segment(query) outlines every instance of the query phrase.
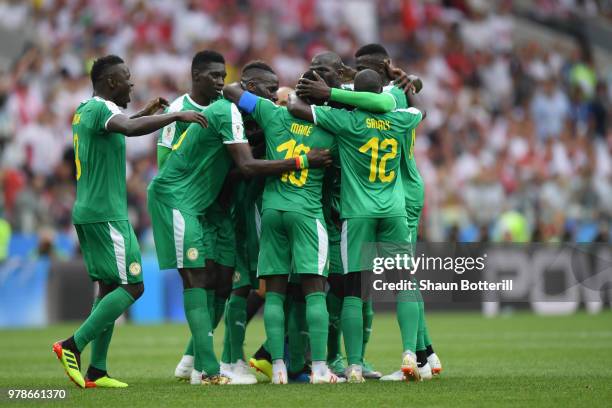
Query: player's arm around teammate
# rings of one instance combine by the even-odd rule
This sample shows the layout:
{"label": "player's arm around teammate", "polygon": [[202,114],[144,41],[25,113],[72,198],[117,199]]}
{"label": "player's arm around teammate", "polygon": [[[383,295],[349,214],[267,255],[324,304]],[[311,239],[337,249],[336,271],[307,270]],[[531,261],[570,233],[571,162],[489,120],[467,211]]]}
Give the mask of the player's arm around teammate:
{"label": "player's arm around teammate", "polygon": [[[284,301],[287,291],[289,273],[299,276],[306,301],[306,318],[309,327],[313,366],[312,383],[340,381],[326,366],[326,348],[328,325],[328,316],[325,303],[325,278],[327,274],[327,256],[328,240],[321,209],[321,190],[324,171],[304,169],[269,178],[264,193],[260,253],[258,263],[258,276],[266,280],[266,298],[264,317],[269,349],[273,363],[272,383],[285,384],[288,378],[287,369],[283,360],[285,329]],[[330,149],[334,139],[326,132],[291,116],[286,109],[244,90],[244,85],[235,84],[225,88],[225,96],[236,100],[243,111],[250,114],[264,130],[265,134],[268,158],[291,157],[301,160],[317,148]],[[262,73],[261,82],[266,74]]]}
{"label": "player's arm around teammate", "polygon": [[[106,359],[115,321],[144,292],[139,244],[127,217],[125,136],[147,134],[176,120],[181,119],[207,126],[206,118],[201,115],[162,115],[144,116],[134,119],[129,118],[118,107],[126,108],[130,100],[130,93],[133,86],[128,68],[120,57],[109,55],[95,61],[90,74],[95,94],[91,99],[84,101],[77,109],[72,121],[77,185],[77,195],[73,210],[73,219],[88,272],[93,282],[98,282],[98,294],[90,315],[71,337],[53,345],[53,349],[70,379],[80,387],[126,387],[127,384],[107,376]],[[88,343],[92,343],[92,359],[85,379],[81,374],[80,354]],[[154,113],[166,104],[165,100],[158,98],[148,104],[144,113]]]}

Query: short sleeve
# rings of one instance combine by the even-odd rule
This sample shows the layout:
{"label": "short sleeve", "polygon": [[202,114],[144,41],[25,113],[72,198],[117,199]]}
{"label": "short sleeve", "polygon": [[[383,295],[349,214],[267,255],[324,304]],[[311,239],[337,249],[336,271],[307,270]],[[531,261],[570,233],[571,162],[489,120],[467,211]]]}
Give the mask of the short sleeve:
{"label": "short sleeve", "polygon": [[237,107],[234,103],[229,103],[229,114],[224,115],[224,118],[218,131],[221,135],[224,144],[245,143],[249,143],[245,136],[244,127],[242,117]]}
{"label": "short sleeve", "polygon": [[421,121],[423,116],[421,111],[415,107],[411,107],[406,109],[398,109],[394,112],[401,112],[404,123],[408,128],[416,128]]}
{"label": "short sleeve", "polygon": [[101,100],[101,102],[99,105],[99,119],[98,123],[102,126],[103,130],[107,130],[107,126],[110,119],[119,114],[123,114],[123,112],[118,108],[116,104],[111,101],[105,100]]}
{"label": "short sleeve", "polygon": [[259,97],[256,106],[254,110],[251,114],[253,118],[262,128],[268,123],[272,121],[277,112],[281,108],[275,104],[271,101],[267,99]]}
{"label": "short sleeve", "polygon": [[311,107],[315,125],[319,126],[335,135],[339,134],[344,130],[346,131],[351,122],[351,114],[349,111],[342,109],[337,109],[326,106],[320,106],[312,105]]}
{"label": "short sleeve", "polygon": [[158,145],[163,147],[172,148],[172,142],[174,138],[176,131],[176,122],[172,122],[172,123],[166,126],[162,129],[158,143]]}
{"label": "short sleeve", "polygon": [[[172,148],[172,143],[175,137],[177,128],[176,123],[178,122],[173,122],[166,126],[161,130],[160,135],[158,141],[158,145],[163,147]],[[178,99],[177,101],[173,102],[169,107],[165,109],[165,113],[172,113],[180,111],[182,107],[182,99]],[[178,100],[180,103],[177,103]]]}

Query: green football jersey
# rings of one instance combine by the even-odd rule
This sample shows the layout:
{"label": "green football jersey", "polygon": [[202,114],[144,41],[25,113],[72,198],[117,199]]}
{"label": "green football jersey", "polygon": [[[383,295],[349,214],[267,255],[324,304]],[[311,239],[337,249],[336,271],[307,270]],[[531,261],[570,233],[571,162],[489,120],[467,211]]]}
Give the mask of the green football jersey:
{"label": "green football jersey", "polygon": [[421,112],[415,108],[399,109],[383,114],[376,114],[359,110],[350,111],[322,106],[313,106],[313,115],[316,124],[335,134],[338,143],[342,168],[341,181],[341,218],[367,217],[372,218],[406,216],[403,187],[398,179],[401,175],[401,146],[412,142],[409,136],[423,118]]}
{"label": "green football jersey", "polygon": [[107,124],[112,117],[122,113],[113,101],[108,101],[96,96],[81,103],[73,116],[72,125],[77,185],[76,190],[76,200],[73,207],[72,218],[74,224],[82,224],[113,221],[128,220],[127,207],[126,180],[126,150],[125,135],[107,131]]}
{"label": "green football jersey", "polygon": [[341,172],[339,158],[334,158],[334,164],[326,169],[322,195],[323,211],[325,221],[328,233],[329,242],[340,242],[340,231],[335,222],[333,212],[340,213]]}
{"label": "green football jersey", "polygon": [[[411,143],[405,143],[401,145],[402,152],[401,167],[402,180],[404,189],[405,206],[422,206],[424,202],[424,184],[416,163],[414,155],[414,147],[416,135],[413,129],[410,135]],[[390,85],[384,88],[384,92],[389,92],[394,98],[396,102],[396,108],[404,109],[409,107],[408,101],[403,90],[393,85]]]}
{"label": "green football jersey", "polygon": [[198,216],[203,214],[206,208],[217,198],[232,163],[232,159],[224,144],[240,143],[248,143],[244,133],[244,128],[241,116],[236,105],[224,99],[220,99],[205,108],[203,112],[208,120],[208,128],[203,128],[198,124],[191,124],[172,147],[173,152],[168,158],[165,165],[149,185],[149,189],[156,198],[167,205],[185,212],[189,214]]}
{"label": "green football jersey", "polygon": [[[270,160],[282,160],[297,157],[302,154],[306,154],[313,148],[332,149],[335,143],[334,138],[331,134],[309,122],[298,119],[291,115],[285,107],[281,107],[266,99],[259,97],[255,109],[251,115],[264,130],[266,145],[266,157]],[[263,210],[270,209],[298,212],[311,217],[323,217],[321,199],[325,169],[312,169],[308,168],[279,175],[267,177],[263,198]]]}
{"label": "green football jersey", "polygon": [[[158,139],[158,145],[171,149],[178,139],[187,129],[191,123],[176,121],[164,127],[160,133]],[[204,110],[205,106],[200,105],[191,98],[187,92],[174,100],[165,111],[165,113],[172,113],[184,111],[196,111],[200,112]]]}

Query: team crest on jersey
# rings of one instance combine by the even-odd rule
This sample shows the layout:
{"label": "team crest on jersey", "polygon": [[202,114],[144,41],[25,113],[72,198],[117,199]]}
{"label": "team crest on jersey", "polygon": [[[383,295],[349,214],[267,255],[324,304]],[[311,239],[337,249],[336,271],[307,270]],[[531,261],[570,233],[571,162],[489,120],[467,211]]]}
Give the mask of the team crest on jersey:
{"label": "team crest on jersey", "polygon": [[241,277],[240,272],[236,271],[235,271],[233,275],[233,282],[235,283],[239,282]]}
{"label": "team crest on jersey", "polygon": [[192,247],[193,248],[189,248],[187,252],[187,256],[189,260],[194,261],[197,259],[199,254],[197,249]]}
{"label": "team crest on jersey", "polygon": [[132,276],[138,276],[141,272],[141,265],[137,262],[132,262],[129,267],[129,271]]}

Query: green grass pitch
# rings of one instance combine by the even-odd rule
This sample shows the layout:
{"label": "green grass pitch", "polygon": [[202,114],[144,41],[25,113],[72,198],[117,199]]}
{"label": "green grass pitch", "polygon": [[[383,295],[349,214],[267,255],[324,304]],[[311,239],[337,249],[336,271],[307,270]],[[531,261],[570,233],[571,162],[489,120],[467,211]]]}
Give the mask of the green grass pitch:
{"label": "green grass pitch", "polygon": [[[565,317],[538,317],[524,313],[488,319],[476,314],[429,314],[428,321],[435,348],[445,366],[441,378],[419,383],[388,383],[369,381],[365,384],[319,385],[300,384],[283,386],[260,384],[252,386],[193,386],[173,380],[173,370],[182,353],[188,334],[186,325],[170,324],[154,326],[121,325],[116,327],[109,357],[110,374],[128,382],[130,387],[124,390],[79,389],[69,382],[51,351],[52,342],[70,334],[75,325],[61,325],[40,329],[0,331],[0,405],[19,406],[129,407],[175,406],[232,407],[307,407],[348,406],[352,407],[449,406],[552,406],[610,406],[612,399],[612,312],[596,315],[579,314]],[[386,374],[399,367],[401,352],[397,322],[392,314],[375,315],[373,333],[366,358]],[[36,401],[8,402],[6,390],[11,388],[28,389],[67,389],[67,399],[60,401]],[[246,351],[251,354],[264,339],[263,322],[257,317],[247,330]],[[217,354],[221,349],[223,326],[215,336]],[[84,366],[88,361],[88,352],[83,355]]]}

